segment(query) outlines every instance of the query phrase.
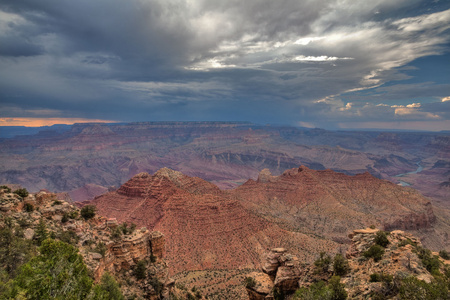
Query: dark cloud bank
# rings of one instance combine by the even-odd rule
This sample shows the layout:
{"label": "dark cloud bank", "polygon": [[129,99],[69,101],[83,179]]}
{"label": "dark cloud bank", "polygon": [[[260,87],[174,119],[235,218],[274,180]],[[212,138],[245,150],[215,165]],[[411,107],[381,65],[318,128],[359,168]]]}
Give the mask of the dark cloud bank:
{"label": "dark cloud bank", "polygon": [[[441,78],[448,78],[448,67],[450,32],[450,3],[446,1],[383,1],[267,1],[129,0],[64,1],[50,0],[3,0],[0,5],[0,118],[17,117],[68,117],[102,119],[123,121],[158,120],[245,120],[262,123],[287,123],[295,125],[335,128],[362,127],[370,125],[389,128],[395,124],[428,124],[428,129],[448,129],[450,117],[450,84]],[[432,78],[413,63],[418,59],[443,61]]]}

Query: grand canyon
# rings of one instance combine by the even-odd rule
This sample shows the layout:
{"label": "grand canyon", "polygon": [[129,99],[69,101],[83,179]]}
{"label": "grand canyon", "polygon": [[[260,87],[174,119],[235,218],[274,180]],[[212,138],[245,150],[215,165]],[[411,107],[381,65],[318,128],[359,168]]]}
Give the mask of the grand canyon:
{"label": "grand canyon", "polygon": [[[357,229],[370,227],[385,232],[403,231],[433,251],[450,250],[449,167],[450,135],[446,133],[392,132],[350,132],[288,127],[267,126],[235,122],[155,122],[120,124],[79,124],[63,127],[48,127],[37,133],[2,138],[0,146],[1,155],[0,184],[17,188],[24,187],[37,195],[24,202],[40,208],[40,214],[51,206],[53,200],[71,205],[60,211],[61,215],[82,207],[95,206],[97,215],[105,217],[87,225],[73,223],[83,245],[90,228],[98,228],[94,236],[106,236],[100,231],[122,224],[132,224],[144,230],[129,244],[108,243],[109,254],[103,258],[86,256],[98,280],[105,271],[119,274],[121,268],[133,269],[138,261],[149,258],[153,248],[143,249],[145,243],[151,243],[152,237],[164,236],[164,245],[159,248],[160,265],[154,265],[165,284],[165,296],[183,293],[175,285],[199,288],[205,297],[213,299],[259,299],[259,292],[242,284],[244,278],[255,278],[263,287],[270,283],[264,272],[266,257],[287,256],[270,249],[286,249],[296,262],[289,270],[297,275],[287,276],[294,285],[272,278],[276,287],[293,293],[300,279],[295,272],[306,272],[322,252],[334,255],[346,252],[355,241],[348,235]],[[47,225],[56,228],[61,219],[57,211],[45,215],[56,223]],[[23,204],[2,210],[6,212],[25,211]],[[14,135],[16,128],[6,128],[5,134]],[[135,254],[123,261],[122,256],[129,251]],[[154,291],[145,297],[163,297]],[[51,201],[39,200],[48,192]],[[279,267],[286,273],[284,260]],[[146,291],[145,284],[135,291]],[[266,297],[273,297],[271,288]]]}

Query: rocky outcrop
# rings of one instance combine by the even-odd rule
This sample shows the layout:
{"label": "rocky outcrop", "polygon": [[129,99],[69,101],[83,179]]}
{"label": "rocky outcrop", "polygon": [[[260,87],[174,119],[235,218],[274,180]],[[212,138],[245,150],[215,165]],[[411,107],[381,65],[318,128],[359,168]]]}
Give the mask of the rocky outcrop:
{"label": "rocky outcrop", "polygon": [[165,255],[165,239],[163,234],[162,233],[157,231],[152,231],[149,238],[150,251],[150,255],[151,255],[159,259],[163,259]]}
{"label": "rocky outcrop", "polygon": [[[414,277],[426,283],[435,282],[436,278],[448,278],[448,275],[444,275],[449,261],[438,257],[437,253],[427,252],[417,237],[400,230],[389,232],[380,231],[386,236],[388,243],[382,249],[381,256],[377,259],[366,255],[367,251],[376,244],[376,237],[380,230],[375,228],[353,230],[349,235],[351,242],[345,255],[347,259],[348,267],[346,271],[340,271],[340,280],[348,295],[348,299],[397,299],[399,291],[404,279]],[[264,300],[273,299],[274,291],[288,296],[301,287],[306,288],[319,281],[324,281],[324,286],[337,273],[333,266],[333,258],[330,262],[330,266],[326,269],[311,264],[299,266],[297,259],[281,247],[270,251],[266,254],[262,269],[263,272],[253,272],[248,275],[252,280],[246,279],[246,290],[250,299]],[[430,259],[434,259],[434,276],[428,270],[422,258],[428,254]]]}
{"label": "rocky outcrop", "polygon": [[283,248],[274,248],[265,254],[262,268],[263,274],[256,272],[250,274],[249,276],[254,282],[254,284],[247,284],[246,289],[250,299],[273,299],[273,291],[276,289],[285,294],[291,294],[299,288],[298,282],[303,273],[299,261],[297,257],[287,252],[287,250]]}
{"label": "rocky outcrop", "polygon": [[[13,193],[0,188],[0,210],[2,214],[0,221],[0,228],[5,225],[4,220],[9,219],[13,226],[24,226],[23,235],[25,239],[32,240],[37,239],[38,226],[43,221],[47,231],[55,238],[71,243],[79,249],[82,256],[95,281],[99,281],[104,273],[108,272],[118,277],[125,276],[128,282],[135,280],[133,285],[124,285],[124,291],[130,295],[134,294],[144,296],[148,299],[157,299],[162,295],[168,296],[174,282],[169,276],[169,267],[164,259],[165,253],[165,236],[160,232],[155,231],[151,232],[144,227],[135,231],[130,224],[125,232],[123,225],[119,225],[116,219],[102,217],[97,215],[86,221],[80,215],[80,209],[58,197],[56,194],[44,190],[36,194],[31,194],[24,199]],[[147,280],[136,280],[131,276],[133,270],[139,261],[147,261],[147,267],[146,274],[150,274]],[[156,280],[161,284],[157,294],[151,284],[151,280]]]}
{"label": "rocky outcrop", "polygon": [[386,276],[391,276],[391,278],[402,279],[412,276],[429,283],[434,280],[432,275],[427,270],[418,255],[418,248],[422,248],[422,244],[418,238],[401,230],[396,230],[391,232],[387,232],[387,236],[389,243],[385,249],[381,258],[376,261],[370,258],[365,258],[363,255],[371,246],[375,244],[374,239],[378,229],[371,230],[367,229],[365,230],[356,230],[351,234],[352,242],[348,250],[346,255],[348,259],[351,271],[347,275],[342,277],[342,282],[346,285],[350,299],[365,299],[374,293],[382,294],[382,284],[371,279],[370,275],[375,274]]}
{"label": "rocky outcrop", "polygon": [[265,183],[266,182],[274,181],[276,180],[276,176],[272,176],[272,174],[269,169],[264,169],[259,173],[258,177],[257,182]]}
{"label": "rocky outcrop", "polygon": [[247,285],[246,289],[248,296],[250,300],[257,300],[270,299],[270,294],[272,293],[274,285],[273,280],[268,274],[261,272],[253,272],[248,274],[248,278],[252,278],[255,284]]}

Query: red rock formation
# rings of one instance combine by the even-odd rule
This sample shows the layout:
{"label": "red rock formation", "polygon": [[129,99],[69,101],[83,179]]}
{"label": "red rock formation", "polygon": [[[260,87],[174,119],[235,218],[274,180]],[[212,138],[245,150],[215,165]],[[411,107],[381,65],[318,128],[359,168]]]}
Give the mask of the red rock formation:
{"label": "red rock formation", "polygon": [[156,172],[153,176],[143,173],[137,175],[127,182],[116,192],[112,192],[96,198],[92,203],[96,205],[99,213],[106,216],[116,218],[120,222],[126,221],[155,230],[161,231],[166,237],[166,258],[174,271],[200,269],[223,268],[243,268],[260,266],[261,261],[260,257],[266,249],[276,247],[282,244],[297,249],[297,254],[301,259],[310,261],[314,256],[316,252],[326,249],[336,249],[337,245],[329,241],[317,240],[303,234],[287,231],[249,212],[236,200],[210,183],[198,178],[185,176],[181,173],[166,168]]}
{"label": "red rock formation", "polygon": [[380,180],[367,173],[351,176],[329,170],[316,171],[303,166],[288,170],[278,177],[272,176],[264,169],[256,181],[250,180],[230,193],[237,197],[248,208],[272,221],[282,224],[287,228],[295,229],[307,233],[323,235],[338,241],[343,241],[347,232],[353,228],[364,227],[372,225],[380,226],[387,230],[399,229],[406,230],[416,230],[430,227],[435,220],[433,210],[429,201],[413,189],[401,187],[385,180]]}

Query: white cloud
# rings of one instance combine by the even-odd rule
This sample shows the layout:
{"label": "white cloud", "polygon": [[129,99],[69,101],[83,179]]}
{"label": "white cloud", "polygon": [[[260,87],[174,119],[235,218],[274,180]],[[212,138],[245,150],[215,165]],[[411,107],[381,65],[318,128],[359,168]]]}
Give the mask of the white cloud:
{"label": "white cloud", "polygon": [[449,96],[442,98],[441,101],[443,102],[450,101],[450,96]]}
{"label": "white cloud", "polygon": [[299,61],[318,62],[330,61],[343,60],[350,60],[353,58],[345,57],[340,58],[338,57],[332,57],[323,55],[321,56],[307,56],[301,55],[295,57],[295,60]]}
{"label": "white cloud", "polygon": [[327,38],[325,37],[304,37],[306,38],[301,38],[295,41],[294,44],[298,45],[302,45],[305,46],[311,43],[312,42],[321,40]]}

